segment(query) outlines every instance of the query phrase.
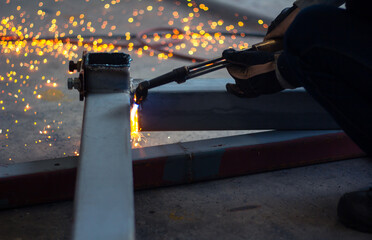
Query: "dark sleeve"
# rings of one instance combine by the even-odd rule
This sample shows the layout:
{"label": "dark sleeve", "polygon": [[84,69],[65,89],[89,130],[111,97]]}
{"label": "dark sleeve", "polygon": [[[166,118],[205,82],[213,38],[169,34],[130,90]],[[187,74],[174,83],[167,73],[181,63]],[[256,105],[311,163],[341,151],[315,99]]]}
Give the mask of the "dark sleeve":
{"label": "dark sleeve", "polygon": [[318,4],[322,4],[336,6],[340,6],[345,3],[345,0],[297,0],[294,2],[294,6],[295,5],[301,9],[305,8],[312,5]]}
{"label": "dark sleeve", "polygon": [[349,13],[354,16],[363,18],[367,20],[372,20],[371,7],[372,9],[372,1],[370,0],[346,0],[346,8]]}

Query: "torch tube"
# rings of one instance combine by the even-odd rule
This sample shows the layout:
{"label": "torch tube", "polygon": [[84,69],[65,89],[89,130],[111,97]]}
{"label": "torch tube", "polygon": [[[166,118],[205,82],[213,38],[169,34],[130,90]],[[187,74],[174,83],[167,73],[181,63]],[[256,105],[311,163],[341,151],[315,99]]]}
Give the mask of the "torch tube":
{"label": "torch tube", "polygon": [[173,71],[167,73],[157,77],[150,80],[144,81],[140,83],[136,89],[135,94],[135,102],[138,104],[142,102],[147,96],[148,90],[152,88],[156,87],[175,81],[178,83],[182,83],[186,81],[186,77],[188,73],[188,69],[184,66],[173,70]]}
{"label": "torch tube", "polygon": [[[172,71],[150,80],[141,82],[138,86],[135,92],[135,103],[140,104],[147,96],[148,90],[152,88],[160,86],[174,81],[178,83],[183,83],[188,79],[192,78],[214,71],[218,70],[225,67],[230,64],[223,58],[217,58],[200,63],[189,66],[185,66],[175,69]],[[251,49],[258,51],[275,52],[283,48],[283,44],[282,40],[278,39],[273,39],[252,45]]]}

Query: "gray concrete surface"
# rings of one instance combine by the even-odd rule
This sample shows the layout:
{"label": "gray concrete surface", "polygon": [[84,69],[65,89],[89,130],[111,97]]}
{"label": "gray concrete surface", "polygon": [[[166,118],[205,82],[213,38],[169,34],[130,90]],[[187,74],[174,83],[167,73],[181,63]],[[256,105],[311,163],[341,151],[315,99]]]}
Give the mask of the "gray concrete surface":
{"label": "gray concrete surface", "polygon": [[[332,240],[347,239],[372,239],[372,235],[360,233],[344,228],[337,220],[335,213],[338,199],[342,193],[372,186],[372,169],[371,160],[359,159],[240,177],[211,182],[135,192],[137,239],[328,239]],[[2,52],[4,48],[0,47],[2,51],[0,55],[0,75],[5,78],[0,83],[0,138],[0,164],[27,161],[72,155],[79,147],[83,103],[78,101],[77,92],[66,91],[65,82],[68,75],[66,62],[69,58],[62,55],[56,56],[49,53],[41,57],[32,52],[26,57],[22,54]],[[41,7],[38,2],[22,0],[1,4],[0,13],[2,18],[16,16],[15,25],[22,25],[20,14],[25,11],[27,27],[33,21],[35,31],[40,31],[44,34],[49,34],[46,27],[55,17],[62,28],[72,15],[77,18],[85,12],[85,23],[91,21],[96,24],[98,34],[107,34],[112,25],[116,26],[114,33],[137,32],[151,27],[166,26],[175,9],[183,16],[191,12],[186,1],[180,1],[180,6],[174,1],[144,1],[124,0],[105,11],[104,5],[108,2],[94,1],[44,1]],[[69,239],[72,223],[72,202],[62,202],[31,207],[0,211],[0,239],[8,240],[45,239]],[[267,25],[273,17],[292,1],[256,0],[210,0],[203,2],[215,10],[206,12],[192,22],[194,26],[204,21],[224,19],[224,24],[221,29],[231,24],[235,25],[247,15],[243,29],[251,31],[264,31],[263,26],[256,22],[262,18]],[[146,78],[163,73],[173,68],[190,63],[179,60],[159,60],[155,57],[141,56],[131,52],[134,59],[132,66],[132,76],[138,78]],[[154,145],[227,135],[223,132],[189,132],[163,133],[146,133],[148,144]],[[211,58],[217,56],[219,52],[236,42],[230,39],[223,44],[215,44],[217,51],[198,51],[197,55]],[[140,21],[141,25],[129,24],[126,20],[133,15],[133,9],[144,10]],[[49,59],[46,64],[38,64],[38,71],[21,66],[20,63],[29,63],[32,59],[41,61],[45,58]],[[156,8],[161,6],[165,9],[162,16],[157,17],[155,10],[149,11],[145,10],[150,4]],[[229,77],[225,71],[219,71],[207,77]],[[68,50],[74,54],[73,59],[80,55],[83,49]],[[17,73],[12,82],[6,74],[14,70]],[[108,28],[101,29],[102,21],[108,21]],[[185,27],[180,21],[175,21],[174,27]],[[68,27],[76,34],[81,33],[79,28]],[[245,40],[251,44],[261,40],[249,38]],[[54,88],[47,84],[48,79],[57,84]],[[21,88],[20,83],[25,79],[26,75],[30,75],[27,81]],[[42,10],[45,14],[42,21],[37,10]],[[29,111],[23,112],[27,103],[32,107]],[[41,99],[36,98],[38,94],[44,95]],[[100,23],[95,23],[99,18],[103,18]],[[17,5],[21,5],[21,11],[17,10]],[[60,16],[56,17],[57,11],[61,11]],[[239,134],[239,132],[230,132],[227,134]],[[19,79],[16,85],[14,79]],[[24,77],[21,82],[20,75]]]}
{"label": "gray concrete surface", "polygon": [[[158,239],[248,239],[259,240],[296,239],[313,240],[317,239],[338,240],[363,240],[372,239],[372,235],[358,232],[346,228],[337,221],[336,210],[339,197],[345,192],[354,191],[372,186],[372,163],[370,159],[356,159],[291,169],[239,177],[210,182],[140,191],[135,192],[135,207],[137,240]],[[0,212],[0,239],[4,240],[53,239],[69,239],[72,223],[72,202],[63,202],[3,211]]]}

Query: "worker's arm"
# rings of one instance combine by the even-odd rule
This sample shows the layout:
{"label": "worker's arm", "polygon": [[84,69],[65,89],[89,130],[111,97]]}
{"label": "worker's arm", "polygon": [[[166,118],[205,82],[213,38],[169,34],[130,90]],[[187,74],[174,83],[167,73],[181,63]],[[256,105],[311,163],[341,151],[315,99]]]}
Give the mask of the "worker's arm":
{"label": "worker's arm", "polygon": [[[228,92],[241,97],[256,97],[263,94],[269,94],[281,91],[280,90],[300,87],[301,83],[293,75],[291,68],[280,53],[272,53],[261,51],[254,51],[250,50],[244,51],[236,51],[229,49],[223,52],[223,57],[231,64],[226,68],[230,74],[235,80],[235,84],[227,84],[226,87]],[[365,17],[365,19],[371,19],[370,15],[367,10],[371,9],[366,7],[369,0],[360,1],[347,0],[345,5],[348,13],[357,17]],[[290,25],[291,21],[286,22],[292,14],[298,15],[295,11],[300,9],[296,5],[289,12],[281,14],[287,14],[283,19],[282,17],[280,24],[286,24]],[[302,7],[306,7],[316,3],[320,3],[322,1],[307,1],[297,1],[296,4],[298,4]],[[332,1],[335,5],[339,6],[344,1]],[[277,27],[270,30],[273,32],[279,28]],[[284,26],[281,30],[285,29],[282,34],[287,30]],[[277,36],[282,37],[282,35]]]}
{"label": "worker's arm", "polygon": [[273,39],[278,38],[282,38],[289,27],[301,9],[308,7],[312,5],[321,4],[336,6],[341,6],[344,2],[345,4],[345,0],[298,0],[296,1],[295,1],[292,7],[284,9],[274,20],[270,25],[268,29],[267,35],[265,36],[265,40]]}

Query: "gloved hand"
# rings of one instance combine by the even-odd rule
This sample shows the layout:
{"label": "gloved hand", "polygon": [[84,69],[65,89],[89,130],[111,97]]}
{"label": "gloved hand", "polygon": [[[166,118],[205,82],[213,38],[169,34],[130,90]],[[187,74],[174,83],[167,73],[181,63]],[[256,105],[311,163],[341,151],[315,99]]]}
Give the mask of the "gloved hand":
{"label": "gloved hand", "polygon": [[284,35],[287,30],[297,15],[300,9],[297,6],[293,5],[292,7],[283,9],[281,13],[273,20],[268,28],[268,30],[264,40],[266,40],[278,38],[283,38]]}
{"label": "gloved hand", "polygon": [[257,51],[251,49],[243,51],[236,51],[233,49],[226,49],[222,55],[231,65],[227,67],[228,72],[235,80],[236,84],[227,84],[226,87],[227,91],[239,97],[253,98],[263,94],[269,94],[281,91],[283,88],[280,84],[276,76],[275,69],[275,57],[273,53]]}

